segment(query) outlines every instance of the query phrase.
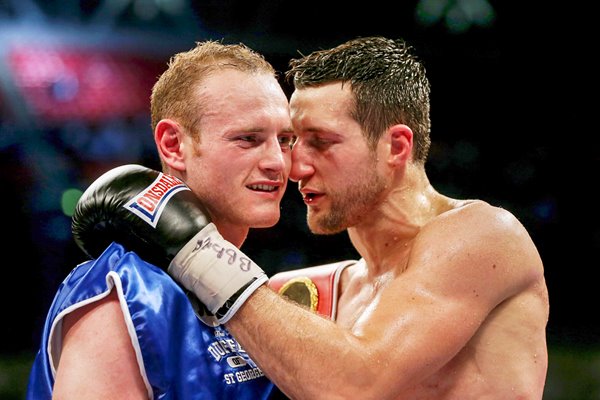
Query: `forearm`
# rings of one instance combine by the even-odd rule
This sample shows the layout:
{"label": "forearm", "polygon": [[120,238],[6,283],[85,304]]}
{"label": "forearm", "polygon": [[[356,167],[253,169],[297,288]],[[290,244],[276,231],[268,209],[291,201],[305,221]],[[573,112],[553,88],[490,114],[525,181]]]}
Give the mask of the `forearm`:
{"label": "forearm", "polygon": [[357,393],[362,393],[373,384],[368,377],[368,353],[358,338],[336,326],[332,321],[298,306],[278,295],[264,285],[255,292],[228,323],[227,327],[267,376],[289,396],[295,399],[336,398],[351,398]]}

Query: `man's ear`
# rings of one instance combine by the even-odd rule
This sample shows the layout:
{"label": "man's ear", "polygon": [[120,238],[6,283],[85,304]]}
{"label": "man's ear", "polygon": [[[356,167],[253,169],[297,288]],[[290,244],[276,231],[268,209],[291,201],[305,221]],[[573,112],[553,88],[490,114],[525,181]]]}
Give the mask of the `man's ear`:
{"label": "man's ear", "polygon": [[159,121],[155,129],[154,136],[156,146],[159,154],[164,163],[175,170],[180,171],[185,171],[184,143],[183,138],[185,134],[182,127],[176,122],[170,119],[164,119]]}
{"label": "man's ear", "polygon": [[390,143],[390,147],[389,162],[394,165],[404,165],[412,158],[413,140],[413,132],[409,127],[403,124],[397,124],[389,128],[388,132]]}

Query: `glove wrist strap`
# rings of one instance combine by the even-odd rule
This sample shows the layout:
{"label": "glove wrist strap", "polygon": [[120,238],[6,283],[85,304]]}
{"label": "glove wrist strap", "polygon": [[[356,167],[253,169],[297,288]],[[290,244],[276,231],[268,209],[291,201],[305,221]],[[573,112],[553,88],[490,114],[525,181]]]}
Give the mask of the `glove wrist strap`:
{"label": "glove wrist strap", "polygon": [[213,222],[204,228],[178,252],[169,265],[168,272],[172,277],[186,288],[192,291],[211,313],[218,315],[219,322],[224,323],[230,319],[252,292],[267,281],[267,277],[263,270],[239,249],[220,235]]}

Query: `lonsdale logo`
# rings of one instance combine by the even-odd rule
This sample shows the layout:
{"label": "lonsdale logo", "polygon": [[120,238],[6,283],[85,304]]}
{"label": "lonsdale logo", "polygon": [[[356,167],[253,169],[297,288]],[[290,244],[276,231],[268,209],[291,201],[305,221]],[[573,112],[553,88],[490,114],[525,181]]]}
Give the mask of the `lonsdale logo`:
{"label": "lonsdale logo", "polygon": [[176,177],[160,173],[153,183],[124,205],[128,210],[135,214],[153,227],[155,227],[170,198],[176,193],[182,190],[190,190],[183,182]]}

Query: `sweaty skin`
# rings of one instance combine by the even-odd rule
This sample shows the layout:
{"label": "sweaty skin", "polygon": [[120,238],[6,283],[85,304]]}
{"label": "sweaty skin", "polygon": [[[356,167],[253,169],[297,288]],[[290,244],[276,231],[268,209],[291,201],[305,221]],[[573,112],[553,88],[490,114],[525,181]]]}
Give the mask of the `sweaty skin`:
{"label": "sweaty skin", "polygon": [[[292,154],[293,163],[290,178],[297,181],[308,208],[307,220],[312,230],[324,233],[338,225],[347,224],[351,241],[362,257],[361,262],[343,271],[336,323],[292,304],[266,287],[258,289],[226,326],[268,376],[289,396],[295,399],[428,399],[433,400],[542,399],[548,362],[545,329],[548,320],[549,306],[542,261],[526,229],[510,212],[478,200],[455,200],[438,193],[429,183],[423,167],[411,162],[412,131],[402,124],[390,127],[377,146],[375,158],[369,152],[359,126],[346,112],[350,92],[337,83],[294,91],[290,104],[291,114],[297,139]],[[373,181],[374,169],[380,182],[369,185],[364,180]],[[350,211],[336,217],[341,204]],[[366,190],[370,194],[358,195],[352,188]]]}

